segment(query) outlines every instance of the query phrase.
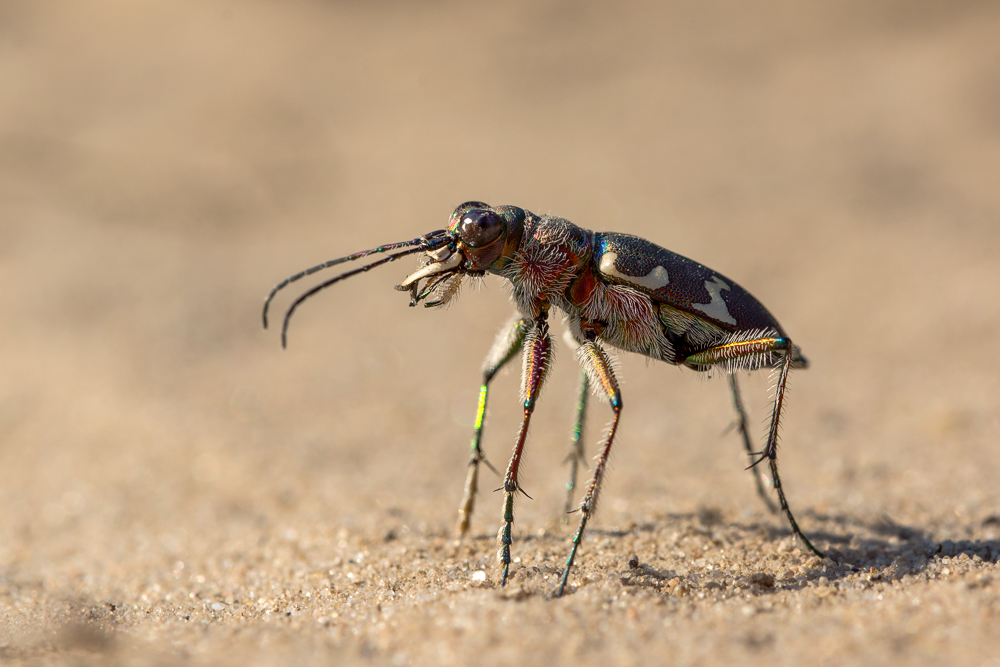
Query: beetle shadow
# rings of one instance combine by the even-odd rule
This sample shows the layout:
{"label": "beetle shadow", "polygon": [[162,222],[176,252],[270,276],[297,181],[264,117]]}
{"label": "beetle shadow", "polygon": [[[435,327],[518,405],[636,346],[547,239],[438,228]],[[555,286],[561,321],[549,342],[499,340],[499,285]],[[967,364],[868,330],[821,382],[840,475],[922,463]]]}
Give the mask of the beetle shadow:
{"label": "beetle shadow", "polygon": [[[929,567],[935,560],[965,556],[974,561],[994,564],[1000,562],[1000,539],[934,540],[928,531],[914,526],[901,524],[885,514],[869,521],[845,514],[822,514],[805,511],[805,515],[824,528],[809,531],[810,539],[825,546],[826,559],[813,558],[805,551],[807,574],[795,583],[785,584],[784,589],[801,589],[822,575],[829,581],[836,581],[866,571],[870,581],[891,581],[918,574]],[[654,533],[663,529],[663,522],[676,522],[685,526],[686,531],[711,540],[715,531],[721,528],[735,529],[742,540],[751,534],[764,535],[772,544],[791,536],[790,529],[765,520],[757,522],[723,521],[717,510],[704,509],[697,512],[664,514],[661,521],[643,523],[626,529],[593,529],[592,534],[620,538],[639,533]],[[1000,525],[1000,517],[992,516],[983,521],[983,527]]]}
{"label": "beetle shadow", "polygon": [[[867,569],[887,580],[897,580],[908,574],[917,574],[937,559],[966,556],[987,563],[1000,563],[1000,539],[986,539],[938,540],[926,529],[900,523],[884,514],[870,521],[842,514],[825,514],[811,513],[815,520],[827,525],[832,524],[842,528],[839,535],[828,531],[814,533],[829,543],[827,554],[834,562],[851,565],[851,572]],[[997,522],[996,517],[988,517],[981,527],[987,527]]]}

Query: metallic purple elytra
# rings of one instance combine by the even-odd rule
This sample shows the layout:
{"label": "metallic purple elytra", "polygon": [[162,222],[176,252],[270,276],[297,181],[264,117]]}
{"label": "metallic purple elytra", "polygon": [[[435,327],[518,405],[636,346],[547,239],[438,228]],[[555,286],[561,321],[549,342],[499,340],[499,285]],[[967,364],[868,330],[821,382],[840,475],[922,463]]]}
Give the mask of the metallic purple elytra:
{"label": "metallic purple elytra", "polygon": [[[530,421],[551,361],[553,344],[548,321],[551,309],[562,312],[567,337],[583,370],[571,448],[567,508],[571,507],[578,467],[583,461],[582,432],[590,389],[610,404],[613,415],[579,508],[580,520],[556,595],[563,593],[585,529],[594,510],[622,408],[621,394],[608,346],[701,371],[717,370],[728,375],[737,421],[752,468],[766,459],[773,487],[793,533],[812,553],[823,556],[802,533],[787,504],[777,468],[777,437],[789,369],[807,367],[806,360],[769,311],[734,281],[700,264],[633,235],[587,231],[561,218],[537,215],[517,207],[468,202],[455,209],[447,228],[407,241],[382,246],[320,264],[281,281],[265,299],[263,317],[266,329],[269,304],[277,292],[288,284],[323,269],[372,255],[396,252],[318,284],[295,300],[287,310],[281,330],[284,347],[291,315],[306,298],[346,278],[414,253],[422,253],[423,264],[396,288],[411,293],[410,305],[442,306],[456,297],[464,280],[492,274],[507,279],[518,313],[501,329],[484,363],[468,472],[457,527],[459,537],[467,532],[478,486],[479,463],[487,463],[481,445],[489,385],[495,374],[520,352],[523,360],[521,398],[524,413],[514,450],[503,478],[503,517],[498,536],[498,559],[502,567],[500,584],[505,585],[510,573],[514,503],[519,488],[519,469]],[[753,448],[735,372],[770,367],[777,374],[774,402],[766,444],[760,452]],[[763,473],[754,476],[758,492],[772,511]]]}
{"label": "metallic purple elytra", "polygon": [[772,329],[782,332],[779,323],[764,306],[735,282],[694,261],[665,249],[636,236],[614,233],[595,233],[594,246],[601,268],[613,264],[613,272],[601,271],[605,280],[639,289],[655,301],[689,313],[729,332],[751,330]]}

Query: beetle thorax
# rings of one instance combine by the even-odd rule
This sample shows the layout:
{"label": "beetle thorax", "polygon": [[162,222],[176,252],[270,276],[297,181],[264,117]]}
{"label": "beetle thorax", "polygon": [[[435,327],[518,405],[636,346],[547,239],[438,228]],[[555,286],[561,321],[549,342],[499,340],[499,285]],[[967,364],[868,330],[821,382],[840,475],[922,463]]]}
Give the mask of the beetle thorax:
{"label": "beetle thorax", "polygon": [[548,301],[559,305],[569,284],[590,259],[589,232],[580,228],[561,218],[539,217],[529,214],[520,243],[510,260],[498,273],[510,282],[513,298],[522,314],[533,318],[541,301]]}

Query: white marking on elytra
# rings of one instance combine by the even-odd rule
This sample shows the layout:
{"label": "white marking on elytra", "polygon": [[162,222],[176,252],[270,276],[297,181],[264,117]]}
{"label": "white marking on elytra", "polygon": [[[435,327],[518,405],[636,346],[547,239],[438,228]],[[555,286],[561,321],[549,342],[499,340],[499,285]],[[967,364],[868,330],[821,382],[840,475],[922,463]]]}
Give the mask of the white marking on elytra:
{"label": "white marking on elytra", "polygon": [[669,278],[666,269],[662,266],[658,265],[651,270],[647,275],[638,277],[626,275],[618,271],[615,265],[618,255],[614,252],[606,252],[601,258],[599,269],[604,274],[624,280],[630,283],[645,287],[651,290],[655,290],[663,287],[669,284]]}
{"label": "white marking on elytra", "polygon": [[713,318],[720,321],[733,325],[737,325],[736,321],[729,312],[725,302],[721,295],[721,290],[731,290],[729,285],[717,276],[713,276],[711,280],[705,282],[705,288],[712,300],[707,304],[692,303],[692,307],[703,312]]}

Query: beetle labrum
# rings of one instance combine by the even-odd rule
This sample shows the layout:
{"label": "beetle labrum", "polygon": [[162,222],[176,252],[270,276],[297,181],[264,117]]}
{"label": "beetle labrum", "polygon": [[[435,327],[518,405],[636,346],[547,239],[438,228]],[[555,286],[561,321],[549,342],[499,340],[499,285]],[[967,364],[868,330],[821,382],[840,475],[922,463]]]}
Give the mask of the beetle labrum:
{"label": "beetle labrum", "polygon": [[[570,500],[583,452],[581,434],[590,389],[610,404],[613,418],[602,440],[594,469],[579,507],[580,519],[556,594],[562,595],[585,530],[595,507],[622,409],[621,395],[607,346],[700,371],[718,370],[728,375],[737,421],[752,468],[767,460],[772,484],[793,533],[813,554],[823,556],[802,533],[787,503],[777,468],[778,431],[789,370],[807,367],[807,362],[767,308],[734,282],[704,266],[633,235],[588,231],[558,217],[540,216],[514,206],[493,207],[481,202],[467,202],[456,208],[447,227],[408,241],[384,245],[320,264],[292,276],[275,286],[264,301],[263,320],[267,329],[269,304],[280,288],[320,270],[376,254],[392,253],[318,284],[297,298],[286,311],[280,335],[285,347],[290,318],[301,303],[319,291],[349,277],[412,254],[423,253],[423,265],[396,288],[410,292],[410,305],[441,306],[455,297],[464,278],[494,274],[508,280],[518,314],[501,330],[485,360],[466,482],[456,530],[460,537],[467,531],[478,485],[479,464],[485,461],[481,440],[490,381],[520,351],[523,356],[521,397],[524,413],[513,452],[503,478],[503,517],[497,540],[502,585],[506,584],[510,568],[515,496],[519,490],[519,470],[529,423],[553,353],[548,318],[552,307],[562,312],[567,325],[567,337],[583,370],[571,451]],[[735,373],[769,367],[777,374],[767,439],[762,451],[753,448]],[[773,510],[760,478],[755,474],[758,493]]]}

